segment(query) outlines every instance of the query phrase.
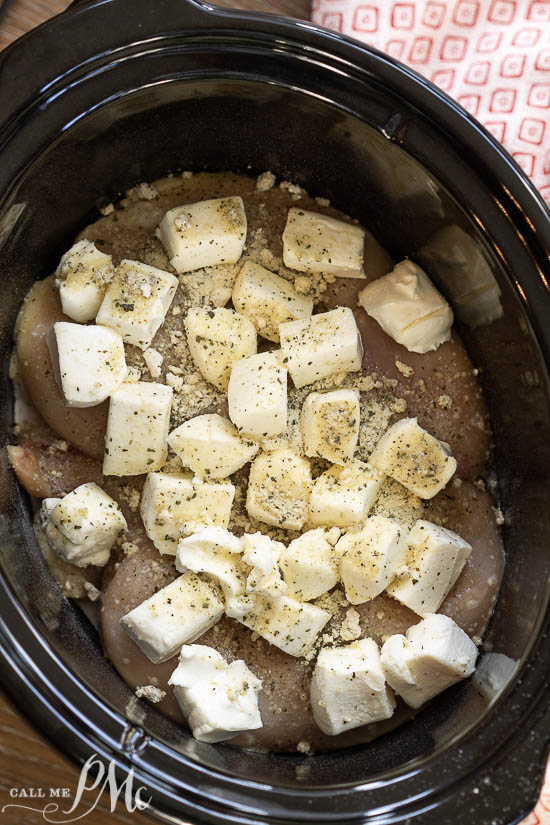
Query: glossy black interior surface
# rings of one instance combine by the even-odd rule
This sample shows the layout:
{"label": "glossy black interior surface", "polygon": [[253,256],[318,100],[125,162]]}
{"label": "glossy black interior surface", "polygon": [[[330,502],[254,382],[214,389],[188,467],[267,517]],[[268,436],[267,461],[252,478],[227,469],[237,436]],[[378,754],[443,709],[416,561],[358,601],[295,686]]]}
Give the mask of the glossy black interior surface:
{"label": "glossy black interior surface", "polygon": [[77,609],[62,598],[38,555],[29,519],[29,504],[0,453],[0,538],[3,574],[0,607],[1,665],[6,689],[55,742],[81,763],[94,751],[116,761],[122,772],[133,766],[152,794],[156,813],[189,821],[268,821],[398,821],[417,815],[422,822],[458,823],[488,814],[495,823],[514,822],[535,801],[547,742],[550,657],[546,610],[550,566],[549,527],[550,418],[547,379],[550,345],[550,218],[521,173],[467,115],[405,69],[359,45],[301,24],[211,10],[183,0],[107,0],[80,5],[15,45],[0,60],[0,112],[0,244],[3,296],[0,306],[2,383],[2,444],[11,439],[12,409],[8,373],[11,333],[19,305],[33,280],[49,273],[80,227],[97,215],[97,208],[131,185],[182,168],[261,172],[269,169],[327,198],[366,225],[397,258],[415,255],[441,228],[458,224],[474,242],[474,255],[489,267],[501,288],[502,319],[461,332],[480,373],[491,409],[507,562],[501,597],[483,649],[487,663],[495,653],[508,657],[510,666],[491,704],[471,680],[434,701],[417,719],[367,747],[310,758],[256,754],[198,743],[149,707],[129,705],[131,694],[103,657],[95,632]]}

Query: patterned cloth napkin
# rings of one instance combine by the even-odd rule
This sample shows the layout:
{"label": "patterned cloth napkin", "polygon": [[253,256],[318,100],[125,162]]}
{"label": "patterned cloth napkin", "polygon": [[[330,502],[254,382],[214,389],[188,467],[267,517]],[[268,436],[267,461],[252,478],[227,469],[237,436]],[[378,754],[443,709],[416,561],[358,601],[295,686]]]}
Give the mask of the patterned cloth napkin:
{"label": "patterned cloth napkin", "polygon": [[[314,22],[365,42],[405,63],[444,90],[480,121],[506,148],[533,181],[550,207],[550,0],[401,0],[313,0],[312,17]],[[541,795],[536,807],[521,825],[550,825],[550,761]]]}
{"label": "patterned cloth napkin", "polygon": [[546,202],[550,205],[550,0],[411,0],[313,0],[313,21],[363,41],[405,63],[444,90],[480,121],[506,148],[538,187]]}

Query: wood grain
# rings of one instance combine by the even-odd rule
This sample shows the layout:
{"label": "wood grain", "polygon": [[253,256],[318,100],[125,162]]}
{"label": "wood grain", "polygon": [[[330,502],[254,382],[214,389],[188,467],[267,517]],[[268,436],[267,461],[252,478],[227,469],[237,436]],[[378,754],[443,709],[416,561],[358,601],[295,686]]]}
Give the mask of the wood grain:
{"label": "wood grain", "polygon": [[7,8],[0,22],[0,49],[4,48],[24,33],[46,21],[53,16],[65,10],[70,4],[69,0],[7,0]]}
{"label": "wood grain", "polygon": [[[70,4],[70,0],[7,0],[7,7],[4,15],[0,20],[0,50],[4,48],[26,32],[65,10]],[[310,0],[217,0],[217,5],[229,8],[235,8],[253,11],[262,11],[285,15],[297,18],[309,19],[310,13]]]}
{"label": "wood grain", "polygon": [[[42,813],[15,807],[4,809],[6,805],[15,804],[28,806],[42,810],[45,804],[57,801],[64,810],[69,809],[72,805],[78,781],[78,771],[33,729],[10,705],[4,696],[0,696],[0,825],[37,825],[45,822]],[[119,803],[115,812],[111,812],[109,796],[104,793],[99,804],[80,820],[87,825],[103,825],[107,822],[116,825],[145,825],[151,822],[150,818],[141,813],[128,813],[124,805]],[[12,798],[9,793],[25,788],[44,789],[45,799]],[[71,816],[82,815],[95,801],[96,793],[88,793],[83,796],[83,801]],[[70,797],[64,800],[48,799],[49,788],[69,788]],[[63,815],[57,812],[52,818],[63,821]]]}
{"label": "wood grain", "polygon": [[[2,809],[6,805],[16,803],[42,809],[49,799],[15,799],[10,797],[10,789],[43,788],[48,793],[50,788],[69,788],[71,796],[62,807],[67,808],[72,804],[78,781],[78,771],[32,728],[0,693],[0,825],[38,825],[45,821],[41,813],[17,808]],[[25,32],[64,10],[69,4],[68,0],[11,0],[0,22],[0,49],[4,48]],[[309,18],[310,0],[219,0],[217,5],[256,11],[264,11],[296,17]],[[99,806],[79,820],[87,825],[104,825],[108,822],[114,825],[145,825],[152,820],[143,813],[128,813],[123,805],[118,804],[115,812],[111,812],[109,796],[104,795]],[[85,798],[89,806],[94,801],[95,794],[88,794]],[[84,803],[72,816],[82,814],[86,809]],[[62,820],[62,816],[58,814],[54,818]]]}

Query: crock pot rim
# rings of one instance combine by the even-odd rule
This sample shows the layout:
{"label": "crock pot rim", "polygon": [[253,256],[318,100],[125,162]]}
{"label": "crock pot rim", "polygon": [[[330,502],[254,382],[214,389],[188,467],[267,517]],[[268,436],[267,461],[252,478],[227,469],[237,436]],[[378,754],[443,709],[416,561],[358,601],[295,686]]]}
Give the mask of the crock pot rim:
{"label": "crock pot rim", "polygon": [[[498,147],[493,139],[476,124],[455,104],[443,94],[438,93],[438,97],[447,104],[451,103],[454,110],[463,120],[468,120],[469,127],[462,123],[465,130],[474,126],[479,135],[485,140],[485,144],[479,144],[483,148],[488,142],[498,149],[499,160],[504,159],[510,172],[509,191],[511,198],[520,198],[523,190],[527,189],[530,196],[535,194],[533,187],[511,159]],[[281,18],[265,18],[264,16],[223,10],[220,11],[195,0],[186,0],[189,4],[210,14],[219,15],[227,21],[236,19],[240,22],[246,20],[255,24],[260,23],[267,26],[266,20],[273,21],[285,31],[295,32],[294,25]],[[550,225],[548,221],[548,214],[539,195],[535,195],[535,200],[538,204],[537,208],[530,202],[531,209],[526,209],[525,214],[532,221],[538,208],[542,213],[538,216],[542,223],[541,228],[544,247],[550,248]],[[396,62],[367,48],[359,47],[359,50],[365,52],[375,58],[382,58],[387,64],[396,68],[412,82],[417,83],[419,78],[414,73],[404,69]],[[93,7],[119,1],[117,0],[101,0],[97,3],[92,0],[86,2],[64,14],[69,14],[88,10]],[[335,43],[342,41],[357,50],[359,44],[343,38],[331,32],[321,33],[324,38],[327,34]],[[302,24],[312,36],[319,37],[316,28],[306,24]],[[9,684],[17,695],[18,690],[16,682],[9,678]],[[433,94],[433,89],[425,80],[421,83]],[[496,161],[494,157],[484,158],[485,162]],[[2,629],[7,635],[5,639],[9,638],[9,633],[4,625]],[[128,765],[136,763],[130,758]]]}
{"label": "crock pot rim", "polygon": [[[397,68],[402,79],[407,78],[407,93],[414,88],[422,88],[451,108],[462,119],[467,121],[499,155],[499,172],[511,167],[515,175],[508,183],[517,185],[509,188],[508,193],[516,198],[526,186],[546,218],[541,227],[545,237],[546,248],[550,248],[550,231],[548,224],[550,209],[533,183],[518,163],[492,134],[454,99],[418,72],[378,49],[353,38],[309,21],[273,14],[221,7],[202,0],[170,0],[172,5],[181,4],[182,23],[186,28],[202,22],[210,30],[214,18],[227,32],[236,22],[238,31],[247,30],[254,32],[256,26],[268,26],[273,33],[303,32],[319,43],[330,41],[332,48],[325,47],[316,49],[329,58],[336,57],[353,66],[350,56],[352,52],[367,58],[370,56],[376,60],[378,68],[388,66],[390,72]],[[121,6],[124,0],[73,0],[67,9],[27,32],[12,43],[0,54],[0,65],[24,44],[68,19],[87,13],[90,9],[112,4]],[[0,131],[21,107],[14,104],[16,97],[10,96],[5,102],[4,116],[0,115]],[[63,72],[40,87],[41,91],[64,76]],[[29,77],[30,89],[35,89],[33,80]],[[298,45],[305,46],[303,42],[298,41]]]}

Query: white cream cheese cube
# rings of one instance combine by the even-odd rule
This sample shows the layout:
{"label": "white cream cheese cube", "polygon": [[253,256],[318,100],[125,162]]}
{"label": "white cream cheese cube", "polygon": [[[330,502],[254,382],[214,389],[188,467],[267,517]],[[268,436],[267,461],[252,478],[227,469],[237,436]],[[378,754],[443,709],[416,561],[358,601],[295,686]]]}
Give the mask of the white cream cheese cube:
{"label": "white cream cheese cube", "polygon": [[272,644],[295,658],[305,656],[312,648],[318,636],[331,617],[330,613],[308,602],[300,602],[284,595],[274,599],[251,595],[252,610],[241,616],[232,613],[236,619]]}
{"label": "white cream cheese cube", "polygon": [[301,428],[305,453],[307,456],[324,458],[333,463],[341,465],[352,459],[358,442],[360,418],[359,391],[351,389],[339,389],[322,393],[310,393],[303,404],[301,415]]}
{"label": "white cream cheese cube", "polygon": [[375,502],[383,482],[383,476],[375,469],[368,464],[354,460],[343,466],[334,466],[317,477],[313,483],[311,494],[309,520],[312,525],[347,527],[364,521]]}
{"label": "white cream cheese cube", "polygon": [[225,598],[230,598],[244,593],[246,581],[246,570],[241,560],[241,555],[243,548],[243,541],[227,530],[219,527],[206,527],[179,541],[176,556],[176,569],[181,572],[189,571],[206,574],[220,586]]}
{"label": "white cream cheese cube", "polygon": [[140,511],[146,534],[161,553],[175,555],[180,537],[196,532],[201,527],[216,526],[228,528],[236,488],[231,483],[199,483],[188,474],[170,474],[154,472],[148,474],[142,493]]}
{"label": "white cream cheese cube", "polygon": [[243,265],[233,287],[232,300],[236,310],[252,321],[259,335],[271,341],[279,342],[279,327],[281,323],[311,316],[313,309],[313,300],[307,296],[299,294],[287,280],[250,261],[246,261]]}
{"label": "white cream cheese cube", "polygon": [[404,418],[392,425],[381,438],[372,455],[370,460],[377,469],[400,483],[413,493],[423,499],[431,499],[445,487],[456,471],[457,462],[450,452],[448,445],[440,441],[417,424],[417,418]]}
{"label": "white cream cheese cube", "polygon": [[111,396],[105,440],[105,451],[103,469],[105,475],[127,476],[151,472],[160,469],[166,460],[167,450],[167,441],[173,392],[171,387],[156,383],[138,382],[122,384]]}
{"label": "white cream cheese cube", "polygon": [[241,255],[246,241],[247,223],[243,200],[238,196],[231,196],[179,206],[167,211],[158,228],[158,235],[166,250],[171,264],[178,273],[190,272],[201,268],[236,263]]}
{"label": "white cream cheese cube", "polygon": [[176,699],[196,739],[203,742],[214,743],[229,739],[243,732],[260,728],[262,723],[257,696],[263,684],[252,672],[243,660],[235,660],[228,664],[217,650],[204,645],[184,645],[181,650],[178,665],[170,677],[168,684],[173,686]]}
{"label": "white cream cheese cube", "polygon": [[360,640],[345,646],[333,648],[323,648],[319,653],[312,678],[310,692],[312,711],[316,723],[323,732],[329,735],[336,735],[360,726],[377,722],[392,717],[395,707],[395,701],[391,690],[388,686],[381,666],[379,649],[374,640],[369,638]]}
{"label": "white cream cheese cube", "polygon": [[120,621],[121,625],[152,663],[156,664],[166,661],[176,654],[183,644],[193,642],[219,621],[225,609],[217,587],[192,572],[188,571],[154,594],[122,617]]}
{"label": "white cream cheese cube", "polygon": [[340,538],[335,548],[340,557],[340,577],[344,585],[346,597],[351,604],[361,604],[374,598],[382,592],[394,577],[395,571],[405,563],[408,549],[406,536],[395,519],[381,516],[370,516],[360,530],[347,533]]}
{"label": "white cream cheese cube", "polygon": [[447,688],[474,673],[477,656],[477,648],[464,631],[448,616],[441,614],[431,614],[418,624],[409,627],[405,636],[397,634],[386,640],[381,651],[381,663],[387,680],[398,695],[413,708],[417,708]]}
{"label": "white cream cheese cube", "polygon": [[381,649],[381,663],[386,679],[396,694],[400,696],[411,706],[418,707],[424,702],[423,693],[418,686],[411,666],[414,666],[415,650],[404,634],[395,634],[386,639]]}
{"label": "white cream cheese cube", "polygon": [[333,546],[328,542],[325,529],[317,528],[306,532],[291,542],[281,555],[280,564],[284,580],[287,586],[287,595],[300,601],[307,601],[317,598],[333,588],[338,580],[338,565]]}
{"label": "white cream cheese cube", "polygon": [[229,416],[241,434],[254,439],[268,438],[278,435],[286,429],[287,423],[287,369],[280,364],[278,353],[273,351],[254,355],[236,362],[232,369],[228,389],[228,400]]}
{"label": "white cream cheese cube", "polygon": [[156,333],[164,321],[178,286],[178,280],[173,274],[137,261],[123,260],[118,266],[114,277],[108,287],[96,317],[96,322],[116,329],[127,343],[135,345],[144,351],[148,349]]}
{"label": "white cream cheese cube", "polygon": [[456,581],[472,549],[470,545],[454,532],[425,520],[418,520],[407,537],[408,549],[405,564],[407,568],[388,585],[387,592],[396,599],[422,617],[437,611],[448,593]]}
{"label": "white cream cheese cube", "polygon": [[258,445],[250,442],[241,437],[231,422],[217,414],[204,414],[190,419],[172,431],[168,438],[168,444],[180,458],[184,466],[191,468],[196,475],[213,479],[226,478],[234,473],[255,456],[259,449]]}
{"label": "white cream cheese cube", "polygon": [[314,273],[325,273],[347,278],[365,278],[363,263],[365,232],[360,227],[317,213],[297,208],[291,208],[288,213],[287,221],[283,234],[283,259],[286,266],[299,271]]}
{"label": "white cream cheese cube", "polygon": [[64,560],[79,567],[90,565],[104,566],[109,559],[111,549],[119,534],[127,528],[127,523],[117,503],[95,483],[91,482],[80,485],[62,499],[52,498],[43,500],[41,511],[41,522],[48,545]]}
{"label": "white cream cheese cube", "polygon": [[56,271],[56,278],[55,283],[59,290],[61,303],[64,314],[80,324],[95,319],[104,296],[108,284],[113,278],[115,271],[112,262],[112,257],[98,250],[93,242],[84,239],[74,244],[62,257]]}
{"label": "white cream cheese cube", "polygon": [[287,586],[281,577],[279,562],[284,546],[281,542],[274,541],[268,536],[257,532],[253,534],[244,534],[242,538],[243,551],[242,561],[251,568],[246,581],[246,592],[257,594],[275,598],[287,593]]}
{"label": "white cream cheese cube", "polygon": [[241,359],[255,354],[257,350],[257,340],[255,328],[249,320],[231,309],[198,307],[190,309],[185,317],[185,326],[188,344],[193,361],[205,379],[226,393],[233,364]]}
{"label": "white cream cheese cube", "polygon": [[127,372],[123,340],[115,330],[99,325],[84,325],[65,322],[55,322],[47,338],[47,342],[56,379],[67,405],[71,407],[90,407],[101,403],[109,397],[125,380]]}
{"label": "white cream cheese cube", "polygon": [[450,339],[454,317],[451,308],[445,299],[434,286],[422,269],[411,261],[406,260],[396,265],[392,272],[372,282],[359,293],[359,302],[369,315],[375,319],[387,334],[410,351],[422,354],[438,348],[441,344]]}
{"label": "white cream cheese cube", "polygon": [[250,517],[270,525],[288,529],[301,530],[307,518],[312,481],[309,461],[286,448],[282,448],[269,453],[261,453],[252,461],[247,492],[247,511]]}
{"label": "white cream cheese cube", "polygon": [[283,363],[288,369],[295,386],[299,388],[337,373],[361,370],[363,350],[360,334],[352,310],[346,306],[338,308],[306,318],[281,324],[279,329]]}

